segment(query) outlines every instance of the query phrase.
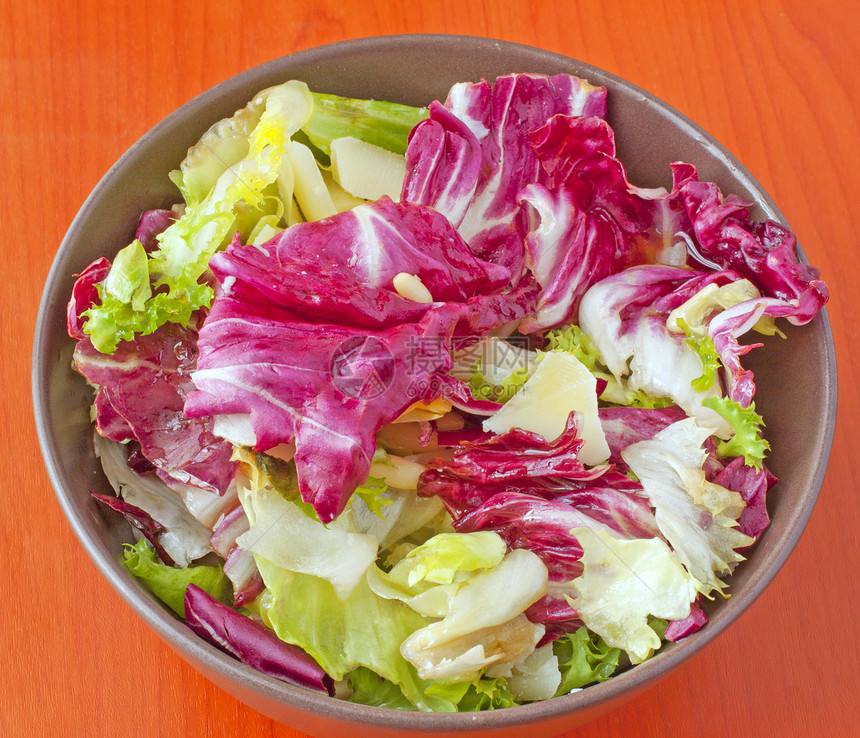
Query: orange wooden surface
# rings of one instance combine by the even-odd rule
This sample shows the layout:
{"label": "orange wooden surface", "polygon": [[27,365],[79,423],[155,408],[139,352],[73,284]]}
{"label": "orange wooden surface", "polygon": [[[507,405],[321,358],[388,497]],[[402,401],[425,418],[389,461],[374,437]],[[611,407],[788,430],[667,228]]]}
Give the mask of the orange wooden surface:
{"label": "orange wooden surface", "polygon": [[183,0],[119,4],[80,0],[0,0],[0,341],[0,382],[5,393],[0,435],[3,475],[0,526],[0,736],[298,736],[296,732],[252,711],[199,676],[143,625],[98,574],[73,535],[51,491],[39,453],[30,402],[30,349],[41,288],[63,234],[91,188],[129,145],[164,116],[202,90],[251,66],[293,51],[343,39],[382,34],[438,32],[488,36],[547,48],[602,67],[658,95],[697,122],[738,156],[771,194],[832,290],[828,310],[838,351],[841,408],[829,471],[813,518],[790,560],[760,600],[714,644],[645,694],[574,734],[581,736],[841,736],[857,734],[860,588],[860,478],[854,466],[860,421],[855,335],[860,314],[860,187],[856,184],[860,155],[860,4],[853,0],[780,0],[768,2],[670,0],[613,2],[465,0],[271,3]]}

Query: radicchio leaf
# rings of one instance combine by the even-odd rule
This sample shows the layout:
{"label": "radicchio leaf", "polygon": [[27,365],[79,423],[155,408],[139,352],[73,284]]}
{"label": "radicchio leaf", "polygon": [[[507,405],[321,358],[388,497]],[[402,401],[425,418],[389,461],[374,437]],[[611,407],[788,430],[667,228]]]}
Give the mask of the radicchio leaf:
{"label": "radicchio leaf", "polygon": [[659,203],[650,194],[632,187],[627,181],[624,167],[615,156],[614,133],[605,120],[595,117],[574,117],[558,115],[529,136],[536,154],[549,176],[549,184],[532,183],[521,192],[520,200],[531,207],[539,222],[526,238],[528,262],[543,290],[538,302],[536,314],[525,321],[523,331],[529,332],[575,321],[579,301],[589,286],[626,267],[646,260],[647,243],[655,237],[655,221]]}
{"label": "radicchio leaf", "polygon": [[67,307],[67,331],[72,338],[79,339],[85,338],[83,327],[85,322],[82,313],[98,302],[98,292],[96,287],[107,275],[110,269],[110,263],[108,259],[100,257],[85,268],[83,272],[79,275],[73,287],[72,294]]}
{"label": "radicchio leaf", "polygon": [[165,527],[145,511],[119,498],[97,493],[92,493],[92,497],[106,505],[115,511],[123,515],[130,524],[141,532],[141,533],[152,545],[161,561],[170,566],[175,566],[175,562],[161,544],[159,540],[161,534],[165,531]]}
{"label": "radicchio leaf", "polygon": [[449,215],[474,252],[480,257],[509,267],[514,284],[524,273],[524,239],[531,226],[526,212],[518,201],[519,193],[527,185],[546,181],[546,175],[530,144],[529,135],[556,114],[598,116],[606,115],[606,90],[569,75],[514,74],[498,78],[492,85],[485,80],[475,84],[463,83],[452,86],[444,107],[432,106],[430,118],[413,129],[407,151],[407,161],[423,160],[421,166],[409,167],[401,198],[430,205]]}
{"label": "radicchio leaf", "polygon": [[167,323],[152,334],[120,343],[115,353],[109,357],[97,351],[88,338],[81,339],[76,346],[74,358],[76,368],[90,383],[98,386],[96,423],[99,430],[113,429],[113,440],[127,440],[130,436],[139,441],[142,453],[169,483],[200,488],[211,493],[224,495],[234,475],[236,466],[230,459],[232,451],[231,445],[214,435],[212,418],[188,419],[183,414],[184,398],[193,388],[190,376],[196,365],[197,356],[195,331]]}
{"label": "radicchio leaf", "polygon": [[[505,268],[477,260],[447,221],[424,206],[383,200],[289,231],[263,246],[243,246],[236,240],[209,264],[222,285],[199,335],[200,360],[193,379],[198,391],[190,393],[184,409],[188,417],[245,416],[250,420],[256,451],[295,441],[295,460],[302,500],[312,504],[322,522],[329,522],[341,512],[354,489],[366,478],[375,447],[375,433],[414,403],[445,397],[459,406],[479,411],[464,384],[450,376],[452,335],[458,330],[490,329],[523,315],[534,292],[497,292],[510,278]],[[402,297],[391,288],[393,276],[409,268],[440,301],[424,305]]]}
{"label": "radicchio leaf", "polygon": [[732,269],[755,284],[764,296],[776,298],[790,304],[794,310],[786,317],[791,323],[799,325],[809,322],[827,302],[828,290],[817,269],[800,262],[795,252],[796,240],[791,231],[774,221],[754,222],[750,218],[749,205],[735,195],[724,197],[715,183],[699,182],[695,167],[689,164],[677,163],[672,165],[674,184],[671,200],[682,208],[688,220],[690,233],[695,239],[699,254],[722,269]]}
{"label": "radicchio leaf", "polygon": [[261,673],[302,687],[333,696],[334,691],[333,681],[308,654],[297,647],[282,641],[271,631],[261,624],[223,604],[193,584],[187,587],[185,595],[185,616],[187,625],[198,635]]}

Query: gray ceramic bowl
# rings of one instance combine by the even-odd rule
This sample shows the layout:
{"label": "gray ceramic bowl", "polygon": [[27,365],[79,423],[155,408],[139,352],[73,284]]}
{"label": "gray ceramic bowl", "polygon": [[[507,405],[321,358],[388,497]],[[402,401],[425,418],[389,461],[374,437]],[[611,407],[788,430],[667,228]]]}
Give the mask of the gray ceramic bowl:
{"label": "gray ceramic bowl", "polygon": [[[716,181],[726,193],[735,193],[756,204],[756,217],[783,220],[772,201],[745,169],[713,139],[669,106],[618,78],[580,62],[537,49],[489,40],[454,36],[396,36],[349,41],[293,54],[240,74],[187,103],[141,138],[109,171],[84,204],[63,241],[46,284],[36,330],[33,363],[34,404],[42,451],[60,504],[90,557],[123,598],[170,646],[218,685],[259,711],[303,731],[320,735],[384,735],[469,733],[552,735],[582,724],[642,690],[712,641],[755,600],[786,560],[811,514],[823,477],[831,443],[836,413],[836,380],[834,350],[826,313],[802,328],[787,327],[788,341],[766,340],[767,346],[748,356],[758,382],[757,407],[765,417],[773,450],[769,465],[782,481],[769,500],[772,525],[731,579],[732,599],[714,604],[705,629],[661,651],[653,659],[602,684],[551,701],[480,714],[414,714],[361,706],[325,698],[258,674],[199,639],[140,587],[118,564],[122,542],[131,540],[130,528],[115,515],[102,511],[90,497],[92,491],[110,491],[93,454],[88,408],[92,392],[71,368],[72,342],[65,334],[65,307],[75,274],[100,255],[111,254],[131,240],[140,211],[174,203],[178,196],[166,176],[211,123],[234,112],[262,88],[293,78],[306,81],[312,89],[357,97],[376,97],[420,106],[445,95],[451,83],[516,72],[573,73],[610,89],[609,119],[616,132],[620,159],[627,164],[630,180],[640,186],[670,186],[669,162],[680,159],[697,165],[702,179]],[[804,433],[795,433],[797,418],[804,418]]]}

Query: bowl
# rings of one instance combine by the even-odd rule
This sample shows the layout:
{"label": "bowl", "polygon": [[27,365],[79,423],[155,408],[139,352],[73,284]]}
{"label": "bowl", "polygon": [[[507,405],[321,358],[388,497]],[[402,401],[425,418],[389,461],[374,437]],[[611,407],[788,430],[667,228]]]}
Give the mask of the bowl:
{"label": "bowl", "polygon": [[[773,451],[768,464],[781,482],[769,499],[771,525],[730,580],[732,598],[708,606],[710,621],[702,630],[658,652],[652,659],[601,684],[545,702],[476,714],[419,714],[363,706],[327,698],[259,674],[199,639],[146,591],[120,565],[122,543],[132,540],[130,527],[118,516],[102,510],[89,493],[111,491],[94,456],[88,411],[92,391],[71,367],[73,342],[65,333],[65,307],[76,274],[97,257],[116,251],[131,240],[141,210],[174,204],[179,197],[166,175],[211,124],[243,106],[258,90],[292,78],[306,81],[312,89],[354,97],[379,98],[420,106],[445,96],[452,83],[515,72],[572,73],[609,89],[609,121],[616,133],[619,158],[627,165],[630,181],[644,187],[671,186],[669,163],[678,159],[696,164],[701,177],[754,204],[753,217],[785,222],[773,202],[741,164],[709,135],[659,99],[612,75],[576,60],[534,48],[482,38],[439,35],[416,35],[360,39],[302,51],[253,68],[210,89],[175,111],[135,143],[100,181],[75,218],[60,247],[45,285],[36,328],[32,374],[35,412],[42,451],[59,502],[89,556],[119,594],[172,648],[219,686],[253,708],[299,730],[316,735],[441,735],[455,733],[553,735],[585,723],[649,686],[711,642],[746,610],[775,576],[796,543],[812,511],[824,475],[835,423],[836,399],[835,351],[825,311],[804,327],[784,327],[789,339],[765,338],[766,347],[750,354],[746,363],[757,374],[757,409],[764,415]],[[796,418],[805,418],[804,433],[796,433]]]}

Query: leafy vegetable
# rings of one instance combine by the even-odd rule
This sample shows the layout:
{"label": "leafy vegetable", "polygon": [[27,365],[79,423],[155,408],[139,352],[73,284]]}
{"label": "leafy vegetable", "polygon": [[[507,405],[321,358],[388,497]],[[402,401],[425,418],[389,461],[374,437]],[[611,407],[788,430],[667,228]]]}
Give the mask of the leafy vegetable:
{"label": "leafy vegetable", "polygon": [[314,575],[324,579],[331,583],[338,597],[342,599],[348,597],[376,558],[378,543],[375,538],[336,527],[328,527],[310,518],[295,505],[277,492],[263,488],[240,488],[240,498],[250,522],[250,530],[237,538],[237,544],[288,571]]}
{"label": "leafy vegetable", "polygon": [[[97,390],[92,411],[103,467],[118,496],[96,495],[150,539],[127,548],[124,563],[206,640],[264,673],[332,696],[336,679],[358,704],[443,712],[494,709],[547,699],[605,679],[707,623],[699,601],[728,586],[722,579],[767,526],[766,493],[776,480],[762,464],[767,447],[753,402],[755,379],[740,361],[754,346],[738,342],[748,330],[777,334],[776,317],[806,324],[828,299],[817,271],[797,261],[792,234],[775,222],[753,223],[748,205],[699,179],[692,165],[675,163],[673,191],[640,189],[629,182],[606,117],[606,90],[567,75],[512,74],[494,81],[458,84],[428,109],[314,93],[296,80],[263,90],[244,108],[210,128],[171,175],[186,202],[142,215],[132,242],[113,258],[92,262],[76,280],[66,314],[78,369]],[[176,568],[212,552],[224,566]],[[231,596],[253,619],[216,600]]]}
{"label": "leafy vegetable", "polygon": [[130,304],[132,311],[143,311],[145,303],[152,295],[147,264],[147,256],[142,244],[139,240],[134,240],[130,245],[119,251],[110,270],[104,280],[103,289],[109,294],[113,296],[120,302]]}
{"label": "leafy vegetable", "polygon": [[583,331],[579,325],[573,324],[563,328],[557,328],[546,332],[545,337],[547,351],[563,351],[573,355],[592,372],[604,365],[599,351],[591,338]]}
{"label": "leafy vegetable", "polygon": [[184,611],[187,625],[201,637],[226,651],[253,668],[265,674],[299,686],[334,696],[333,680],[303,651],[280,640],[269,630],[257,622],[225,605],[194,584],[190,584],[185,592]]}
{"label": "leafy vegetable", "polygon": [[452,582],[456,573],[462,571],[470,572],[479,569],[489,569],[499,564],[505,554],[505,544],[498,535],[489,532],[464,534],[458,533],[438,534],[408,553],[406,557],[395,566],[395,571],[401,567],[405,569],[407,582],[410,587],[423,580],[437,584],[448,584]]}
{"label": "leafy vegetable", "polygon": [[377,597],[362,579],[346,599],[340,600],[329,582],[313,576],[288,572],[257,556],[257,562],[267,588],[261,598],[260,607],[263,618],[283,641],[297,645],[310,654],[334,680],[339,680],[358,666],[363,666],[397,685],[412,705],[423,711],[453,712],[457,708],[448,700],[425,694],[427,683],[419,679],[413,666],[404,659],[400,652],[400,645],[407,636],[426,625],[427,621],[402,602]]}
{"label": "leafy vegetable", "polygon": [[[743,560],[737,549],[750,545],[753,540],[736,529],[737,520],[745,505],[740,495],[707,480],[703,467],[707,454],[700,446],[710,436],[710,429],[698,427],[693,419],[689,418],[672,424],[651,438],[629,446],[622,452],[622,457],[641,481],[644,491],[654,508],[657,524],[681,561],[697,582],[702,594],[709,595],[714,589],[723,592],[726,586],[716,575],[728,573],[732,563]],[[686,616],[671,616],[653,612],[657,616],[673,619]]]}
{"label": "leafy vegetable", "polygon": [[[159,248],[149,255],[148,270],[154,289],[148,292],[143,285],[139,259],[123,259],[114,280],[108,279],[99,286],[100,305],[89,308],[84,329],[99,352],[112,353],[120,340],[130,340],[137,334],[150,334],[169,321],[186,327],[194,312],[211,304],[213,292],[209,285],[200,281],[207,271],[209,259],[231,235],[231,229],[249,209],[252,224],[268,213],[265,190],[276,182],[290,138],[310,117],[313,103],[305,84],[289,82],[267,91],[263,113],[248,138],[248,152],[245,158],[226,168],[203,198],[198,200],[194,192],[184,187],[184,180],[191,177],[191,167],[186,167],[178,179],[186,201],[185,212],[159,236]],[[135,284],[134,301],[126,286]],[[132,278],[127,272],[132,265],[136,271]]]}
{"label": "leafy vegetable", "polygon": [[78,341],[74,354],[75,367],[90,383],[99,387],[95,402],[97,427],[112,440],[123,442],[133,438],[139,442],[143,456],[154,465],[163,481],[184,491],[189,485],[217,495],[225,495],[237,467],[230,459],[233,450],[230,444],[214,435],[214,420],[210,418],[188,419],[183,411],[186,396],[194,387],[191,379],[198,357],[195,331],[174,325],[166,325],[153,333],[122,344],[112,356],[106,357],[87,339]]}
{"label": "leafy vegetable", "polygon": [[413,711],[415,707],[404,695],[399,686],[370,670],[364,667],[356,667],[347,676],[347,682],[352,692],[348,700],[355,703],[378,707],[393,709]]}
{"label": "leafy vegetable", "polygon": [[663,266],[635,266],[608,277],[590,288],[583,297],[579,308],[580,326],[593,340],[612,375],[631,389],[656,397],[667,397],[702,424],[714,428],[720,437],[728,438],[732,429],[717,413],[701,404],[704,397],[720,395],[720,388],[714,387],[704,392],[694,391],[692,384],[702,373],[702,364],[696,352],[684,342],[683,335],[670,332],[667,328],[668,307],[686,300],[686,293],[697,288],[709,275],[687,269]]}
{"label": "leafy vegetable", "polygon": [[[460,387],[450,375],[449,334],[473,312],[489,322],[509,320],[509,312],[495,312],[470,298],[496,297],[495,290],[507,283],[508,271],[476,259],[448,223],[425,207],[382,200],[317,223],[299,224],[265,247],[248,249],[235,244],[211,260],[210,267],[226,287],[216,300],[200,332],[201,358],[193,378],[197,388],[186,400],[185,414],[194,417],[245,415],[253,429],[252,443],[259,451],[295,441],[295,460],[302,499],[313,504],[322,522],[329,522],[343,509],[352,492],[367,478],[378,429],[397,418],[416,400],[430,401]],[[437,299],[451,302],[420,304],[403,298],[390,289],[390,280],[410,265]],[[517,295],[498,295],[498,301],[520,312]],[[326,272],[319,271],[320,259],[326,261]],[[386,258],[376,258],[382,243]]]}
{"label": "leafy vegetable", "polygon": [[380,518],[385,519],[384,510],[387,506],[394,504],[392,500],[384,496],[384,492],[389,488],[383,479],[369,476],[364,483],[358,486],[355,490],[354,494],[363,501],[369,511]]}
{"label": "leafy vegetable", "polygon": [[181,617],[185,616],[184,600],[186,589],[190,584],[194,584],[218,600],[226,601],[230,591],[230,584],[221,566],[191,566],[179,569],[158,562],[154,551],[147,541],[143,539],[134,545],[127,545],[124,551],[124,566],[128,571],[144,581],[153,593]]}
{"label": "leafy vegetable", "polygon": [[562,636],[553,642],[553,650],[558,658],[562,679],[555,696],[560,696],[593,683],[605,681],[613,675],[618,667],[623,653],[621,649],[610,647],[599,635],[590,632],[584,626],[573,632]]}
{"label": "leafy vegetable", "polygon": [[817,313],[828,299],[828,291],[815,268],[799,262],[795,252],[796,238],[787,228],[773,221],[756,223],[750,220],[749,206],[736,196],[724,197],[715,183],[700,182],[695,168],[689,164],[677,163],[672,165],[674,182],[671,199],[682,206],[687,217],[700,255],[723,268],[729,268],[751,281],[764,296],[778,299],[791,306],[791,314],[785,316],[793,324],[805,324]]}
{"label": "leafy vegetable", "polygon": [[387,150],[402,154],[406,151],[408,135],[415,125],[428,116],[428,109],[377,100],[350,99],[334,95],[313,92],[313,112],[302,128],[312,143],[326,154],[331,154],[332,141],[346,137],[352,137]]}
{"label": "leafy vegetable", "polygon": [[471,712],[496,709],[513,706],[518,704],[511,692],[505,679],[500,677],[493,678],[487,677],[480,677],[471,681],[445,682],[435,682],[428,687],[428,693],[449,699],[455,704],[459,712]]}
{"label": "leafy vegetable", "polygon": [[724,457],[735,456],[743,456],[747,465],[761,469],[766,452],[770,449],[770,443],[761,436],[761,430],[764,423],[762,416],[755,412],[755,403],[750,403],[749,407],[742,407],[740,403],[728,397],[721,398],[710,398],[704,401],[705,405],[715,411],[731,425],[735,432],[734,436],[730,440],[719,442],[717,449],[719,455]]}
{"label": "leafy vegetable", "polygon": [[548,174],[548,182],[535,180],[521,191],[518,197],[536,214],[539,224],[525,238],[528,261],[542,290],[534,315],[525,320],[525,330],[532,331],[566,324],[576,319],[579,302],[588,288],[614,272],[647,260],[647,249],[642,248],[653,236],[658,205],[650,192],[638,191],[627,182],[625,168],[615,156],[614,132],[602,117],[557,115],[530,135],[535,154]]}
{"label": "leafy vegetable", "polygon": [[[714,386],[718,372],[721,367],[718,354],[711,338],[707,336],[696,336],[683,318],[677,321],[686,336],[685,343],[696,351],[702,363],[703,371],[702,375],[691,382],[692,388],[698,392],[705,392]],[[710,400],[716,398],[710,398],[702,401],[704,406],[708,407]]]}
{"label": "leafy vegetable", "polygon": [[95,441],[96,452],[108,481],[123,501],[148,514],[161,530],[157,534],[157,539],[168,558],[160,551],[156,551],[163,562],[181,567],[187,566],[191,561],[201,558],[211,551],[210,530],[193,515],[181,497],[173,490],[167,487],[156,474],[138,474],[128,466],[127,445],[109,440],[97,434]]}
{"label": "leafy vegetable", "polygon": [[479,399],[486,399],[501,403],[509,401],[522,387],[532,374],[532,367],[526,365],[512,371],[508,376],[503,378],[496,384],[488,384],[479,361],[476,365],[473,373],[468,382],[474,396]]}
{"label": "leafy vegetable", "polygon": [[625,540],[617,538],[607,531],[579,528],[572,531],[582,545],[584,573],[572,582],[579,594],[571,603],[590,630],[600,635],[608,645],[625,650],[633,664],[640,663],[661,645],[660,637],[649,624],[648,615],[669,619],[682,619],[689,615],[691,602],[695,599],[697,582],[687,572],[664,541],[658,538]]}
{"label": "leafy vegetable", "polygon": [[527,550],[517,549],[507,554],[501,563],[491,569],[478,573],[466,580],[454,595],[444,618],[417,630],[403,641],[400,650],[404,657],[415,666],[423,679],[473,679],[487,666],[515,661],[529,654],[543,635],[543,627],[531,624],[522,612],[546,593],[547,583],[546,567],[535,554]]}
{"label": "leafy vegetable", "polygon": [[445,106],[431,104],[429,120],[418,125],[410,136],[407,156],[407,173],[402,199],[432,206],[448,217],[478,256],[508,267],[515,285],[525,273],[525,238],[531,229],[526,211],[520,205],[520,193],[528,184],[546,181],[546,174],[532,146],[530,134],[557,114],[606,116],[606,90],[568,75],[553,76],[513,74],[488,82],[455,84],[450,90]]}
{"label": "leafy vegetable", "polygon": [[483,423],[484,429],[499,434],[503,433],[515,427],[541,435],[549,442],[554,442],[564,431],[571,412],[579,413],[578,434],[584,443],[578,454],[583,463],[594,465],[606,460],[609,452],[598,417],[596,382],[594,377],[582,363],[571,354],[562,352],[550,352],[543,355],[532,374],[524,384],[520,391],[494,415]]}

